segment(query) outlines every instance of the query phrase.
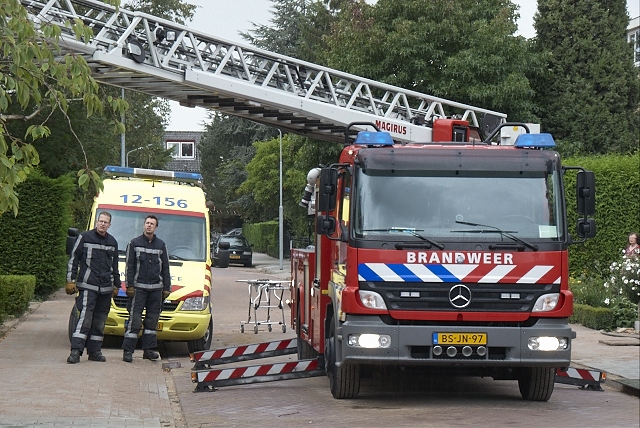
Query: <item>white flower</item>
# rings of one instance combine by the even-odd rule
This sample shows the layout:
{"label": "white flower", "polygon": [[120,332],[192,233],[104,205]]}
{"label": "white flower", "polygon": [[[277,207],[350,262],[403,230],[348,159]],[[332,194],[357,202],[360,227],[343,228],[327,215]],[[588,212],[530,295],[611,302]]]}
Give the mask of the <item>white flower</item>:
{"label": "white flower", "polygon": [[609,306],[610,300],[609,298],[605,298],[604,302],[607,306],[608,304]]}

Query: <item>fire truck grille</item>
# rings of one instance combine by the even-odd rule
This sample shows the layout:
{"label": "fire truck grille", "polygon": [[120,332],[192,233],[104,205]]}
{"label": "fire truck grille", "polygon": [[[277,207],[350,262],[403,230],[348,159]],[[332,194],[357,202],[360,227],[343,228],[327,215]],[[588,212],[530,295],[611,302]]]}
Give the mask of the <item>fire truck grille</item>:
{"label": "fire truck grille", "polygon": [[[113,297],[114,304],[115,302],[116,307],[126,309],[127,307],[127,303],[128,297],[118,296],[114,298]],[[163,312],[172,312],[176,310],[178,306],[179,302],[169,302],[171,303],[164,302],[162,308]]]}
{"label": "fire truck grille", "polygon": [[359,287],[363,290],[369,290],[379,293],[384,299],[388,309],[408,311],[438,311],[449,310],[464,311],[519,312],[530,312],[537,299],[542,295],[549,293],[558,293],[560,289],[559,284],[461,284],[468,288],[470,295],[467,306],[467,297],[452,302],[450,294],[454,297],[458,295],[458,289],[452,291],[452,287],[459,285],[461,283],[421,283],[391,282],[361,282]]}

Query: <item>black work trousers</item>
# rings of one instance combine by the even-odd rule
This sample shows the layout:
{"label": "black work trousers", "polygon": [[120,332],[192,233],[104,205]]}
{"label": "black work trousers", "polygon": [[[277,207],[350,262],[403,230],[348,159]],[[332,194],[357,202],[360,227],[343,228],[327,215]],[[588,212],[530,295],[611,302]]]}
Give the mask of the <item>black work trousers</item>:
{"label": "black work trousers", "polygon": [[[125,333],[122,348],[127,351],[134,352],[137,344],[138,338],[141,328],[143,328],[140,340],[141,348],[145,350],[157,347],[157,339],[156,332],[162,304],[162,289],[149,290],[136,288],[134,296],[128,300],[129,320]],[[143,310],[145,311],[144,321],[142,316]]]}
{"label": "black work trousers", "polygon": [[101,351],[103,341],[105,322],[109,312],[112,294],[100,294],[96,291],[80,289],[75,302],[76,307],[79,312],[78,321],[71,337],[71,350],[76,349],[82,352],[86,346],[88,352]]}

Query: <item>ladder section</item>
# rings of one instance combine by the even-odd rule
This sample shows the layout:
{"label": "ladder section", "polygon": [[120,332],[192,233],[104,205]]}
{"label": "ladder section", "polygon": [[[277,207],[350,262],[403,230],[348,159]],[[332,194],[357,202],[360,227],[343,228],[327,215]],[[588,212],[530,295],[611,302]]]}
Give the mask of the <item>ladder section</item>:
{"label": "ladder section", "polygon": [[[95,81],[176,101],[184,106],[208,108],[324,141],[343,142],[346,125],[353,122],[375,122],[380,129],[389,131],[396,142],[432,142],[431,121],[455,115],[477,126],[482,115],[491,114],[505,121],[505,114],[470,106],[385,84],[253,47],[232,42],[147,14],[119,9],[95,0],[20,0],[36,26],[46,23],[58,24],[62,31],[61,47],[64,51],[83,55],[91,68]],[[87,44],[77,40],[70,24],[77,18],[93,29],[94,38]],[[354,127],[354,133],[363,128]]]}

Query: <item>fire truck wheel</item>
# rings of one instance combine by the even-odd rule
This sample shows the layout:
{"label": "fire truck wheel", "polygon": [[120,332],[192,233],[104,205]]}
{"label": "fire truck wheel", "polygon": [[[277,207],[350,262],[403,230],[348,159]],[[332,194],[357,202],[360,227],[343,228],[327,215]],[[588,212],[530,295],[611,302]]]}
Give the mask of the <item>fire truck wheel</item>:
{"label": "fire truck wheel", "polygon": [[329,335],[326,340],[325,347],[325,351],[326,371],[329,378],[330,388],[333,397],[337,399],[348,399],[355,398],[359,392],[360,386],[360,369],[359,365],[349,364],[343,364],[339,367],[336,366],[336,354],[335,331],[335,321],[333,317],[330,324]]}
{"label": "fire truck wheel", "polygon": [[75,331],[80,313],[74,303],[73,307],[72,307],[69,319],[68,326],[68,336],[70,343],[71,341],[73,332]]}
{"label": "fire truck wheel", "polygon": [[523,399],[533,401],[548,401],[553,393],[556,368],[540,367],[522,368],[518,379],[519,389]]}

